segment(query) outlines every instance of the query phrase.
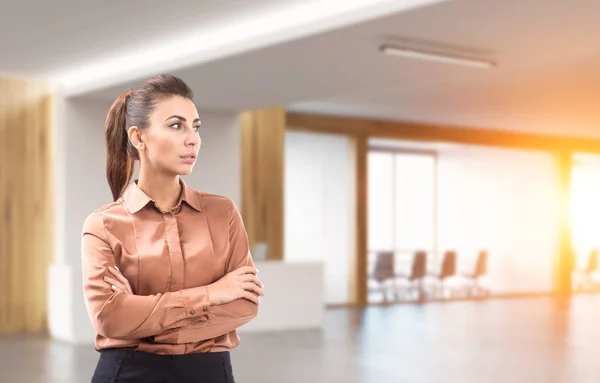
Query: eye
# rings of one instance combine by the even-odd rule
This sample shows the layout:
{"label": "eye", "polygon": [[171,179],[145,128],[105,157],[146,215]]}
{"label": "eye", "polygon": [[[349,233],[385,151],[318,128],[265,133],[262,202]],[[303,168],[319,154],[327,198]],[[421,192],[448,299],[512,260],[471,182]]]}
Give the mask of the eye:
{"label": "eye", "polygon": [[194,128],[195,131],[198,132],[199,132],[199,131],[201,127],[200,125],[195,125]]}
{"label": "eye", "polygon": [[171,124],[170,127],[177,129],[179,129],[181,127],[181,123],[173,123],[175,124]]}

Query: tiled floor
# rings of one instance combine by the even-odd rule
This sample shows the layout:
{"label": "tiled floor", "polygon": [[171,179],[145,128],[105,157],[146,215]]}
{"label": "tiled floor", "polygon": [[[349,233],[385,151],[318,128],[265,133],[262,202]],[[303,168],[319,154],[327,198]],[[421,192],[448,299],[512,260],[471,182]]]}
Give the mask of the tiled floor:
{"label": "tiled floor", "polygon": [[[242,346],[232,354],[237,383],[327,382],[354,383],[439,382],[526,383],[575,383],[600,382],[600,295],[580,295],[570,299],[536,298],[444,303],[374,307],[364,310],[333,309],[327,313],[325,330],[318,331],[242,335]],[[89,347],[76,347],[35,337],[0,337],[0,383],[40,383],[45,382],[88,383],[99,354]]]}

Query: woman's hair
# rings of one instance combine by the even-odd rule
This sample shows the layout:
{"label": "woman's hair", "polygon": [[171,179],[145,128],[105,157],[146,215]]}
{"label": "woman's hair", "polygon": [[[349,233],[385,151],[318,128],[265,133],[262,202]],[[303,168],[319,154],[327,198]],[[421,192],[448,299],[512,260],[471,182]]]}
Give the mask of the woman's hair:
{"label": "woman's hair", "polygon": [[106,162],[106,173],[108,182],[115,201],[120,197],[131,180],[134,170],[134,160],[139,158],[139,154],[129,141],[128,130],[131,126],[136,126],[140,129],[146,129],[149,125],[149,118],[161,99],[171,96],[181,96],[191,100],[195,97],[189,86],[181,79],[172,75],[162,74],[146,80],[140,87],[127,90],[116,99],[109,110],[105,123],[105,133],[107,157]]}

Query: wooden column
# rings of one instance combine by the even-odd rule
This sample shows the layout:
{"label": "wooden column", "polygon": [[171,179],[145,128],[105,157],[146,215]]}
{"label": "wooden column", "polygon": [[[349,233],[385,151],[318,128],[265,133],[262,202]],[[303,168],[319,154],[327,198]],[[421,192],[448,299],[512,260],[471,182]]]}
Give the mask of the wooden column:
{"label": "wooden column", "polygon": [[355,259],[353,280],[351,292],[352,303],[361,306],[365,306],[368,302],[368,295],[367,288],[368,281],[367,277],[368,239],[368,207],[367,203],[368,199],[368,137],[365,135],[358,135],[354,137],[356,145],[356,255]]}
{"label": "wooden column", "polygon": [[286,112],[284,108],[273,108],[243,112],[241,120],[242,164],[242,214],[252,250],[257,243],[267,244],[267,260],[284,260],[284,137],[286,121]]}
{"label": "wooden column", "polygon": [[0,79],[0,334],[23,332],[37,332],[46,330],[47,324],[46,274],[53,257],[52,204],[52,176],[53,172],[52,157],[53,100],[45,84],[19,80]]}
{"label": "wooden column", "polygon": [[559,250],[553,262],[553,285],[555,291],[562,294],[569,294],[572,290],[572,274],[575,262],[575,256],[573,247],[569,215],[569,203],[571,184],[571,178],[573,162],[572,152],[566,151],[564,152],[557,152],[554,154],[560,181],[560,203],[559,207],[560,231],[558,242]]}

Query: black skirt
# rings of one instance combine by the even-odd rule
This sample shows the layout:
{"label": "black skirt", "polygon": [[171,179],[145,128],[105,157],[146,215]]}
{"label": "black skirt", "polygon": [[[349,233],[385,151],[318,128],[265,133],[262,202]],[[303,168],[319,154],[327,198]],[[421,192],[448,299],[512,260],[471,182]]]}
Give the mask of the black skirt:
{"label": "black skirt", "polygon": [[163,355],[141,352],[130,349],[105,349],[100,351],[100,357],[90,383],[208,383],[235,383],[232,368],[229,352],[199,353],[176,355]]}

